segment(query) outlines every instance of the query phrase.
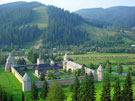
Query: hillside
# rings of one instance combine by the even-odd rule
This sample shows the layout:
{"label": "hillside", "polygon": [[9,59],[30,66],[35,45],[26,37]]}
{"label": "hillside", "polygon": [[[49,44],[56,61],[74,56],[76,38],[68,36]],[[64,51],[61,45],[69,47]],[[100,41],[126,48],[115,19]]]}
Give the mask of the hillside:
{"label": "hillside", "polygon": [[134,40],[135,36],[134,32],[128,32],[104,29],[104,28],[97,27],[96,23],[91,23],[84,19],[80,16],[74,13],[71,13],[62,9],[52,6],[48,6],[41,4],[37,2],[29,2],[31,3],[23,2],[17,2],[8,4],[2,5],[0,5],[0,13],[1,11],[0,20],[0,47],[7,45],[10,47],[17,46],[21,48],[23,48],[26,46],[30,48],[31,46],[28,45],[32,45],[32,47],[39,48],[42,46],[44,48],[51,48],[55,47],[59,49],[63,49],[74,50],[74,46],[81,50],[86,48],[87,47],[91,48],[92,47],[121,47],[125,46],[128,47],[132,44],[135,44]]}
{"label": "hillside", "polygon": [[90,21],[98,21],[100,23],[105,23],[109,25],[112,25],[117,27],[121,27],[126,29],[131,28],[135,26],[135,7],[134,7],[119,6],[115,7],[111,7],[106,9],[102,8],[98,8],[82,9],[75,12],[76,13],[80,15],[84,18]]}

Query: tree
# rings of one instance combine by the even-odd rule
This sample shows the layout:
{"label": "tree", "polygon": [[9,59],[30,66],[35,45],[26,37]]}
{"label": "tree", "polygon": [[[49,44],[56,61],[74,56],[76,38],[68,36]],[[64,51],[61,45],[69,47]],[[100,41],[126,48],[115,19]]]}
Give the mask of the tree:
{"label": "tree", "polygon": [[122,101],[133,101],[133,96],[132,83],[131,77],[130,74],[131,76],[130,72],[131,71],[129,71],[124,84],[122,94]]}
{"label": "tree", "polygon": [[80,84],[78,78],[79,77],[76,77],[73,85],[73,92],[72,97],[72,101],[79,101],[80,97]]}
{"label": "tree", "polygon": [[17,65],[26,65],[26,62],[24,58],[21,58],[23,59],[19,59],[17,62]]}
{"label": "tree", "polygon": [[49,91],[47,95],[47,101],[64,101],[65,97],[64,93],[60,84],[59,85],[56,81],[52,81],[52,83],[49,89]]}
{"label": "tree", "polygon": [[13,101],[13,97],[11,95],[9,101]]}
{"label": "tree", "polygon": [[95,69],[95,65],[91,63],[87,66],[90,67],[88,68]]}
{"label": "tree", "polygon": [[45,77],[43,71],[40,75],[40,76],[39,80],[42,81],[46,80],[45,79]]}
{"label": "tree", "polygon": [[96,100],[95,97],[95,90],[94,81],[94,77],[92,73],[90,73],[89,80],[89,84],[88,82],[89,86],[89,93],[88,91],[89,95],[89,99],[91,99],[88,101],[95,101]]}
{"label": "tree", "polygon": [[2,101],[2,92],[3,94],[2,90],[1,85],[0,88],[0,101]]}
{"label": "tree", "polygon": [[34,100],[38,100],[38,90],[35,84],[35,83],[32,84],[31,93],[31,99]]}
{"label": "tree", "polygon": [[53,80],[55,78],[54,73],[54,71],[52,70],[48,70],[46,76],[46,80]]}
{"label": "tree", "polygon": [[120,85],[118,77],[115,85],[113,97],[113,101],[121,101],[122,100],[121,97],[121,90]]}
{"label": "tree", "polygon": [[2,95],[2,101],[7,101],[8,99],[7,100],[7,95],[5,91],[4,91]]}
{"label": "tree", "polygon": [[83,66],[80,70],[80,76],[84,76],[85,74],[85,68]]}
{"label": "tree", "polygon": [[86,72],[84,80],[84,84],[82,88],[81,97],[80,96],[81,100],[82,101],[95,101],[95,92],[94,79],[92,72],[89,77],[87,73]]}
{"label": "tree", "polygon": [[123,68],[121,64],[119,63],[117,66],[117,73],[120,74],[123,72]]}
{"label": "tree", "polygon": [[105,68],[106,72],[111,73],[112,72],[112,68],[110,64],[109,65],[108,61]]}
{"label": "tree", "polygon": [[45,100],[47,96],[48,90],[48,84],[46,80],[44,80],[44,82],[43,86],[41,90],[41,95],[40,95],[42,99],[44,99]]}
{"label": "tree", "polygon": [[21,101],[24,101],[25,99],[24,92],[22,92]]}
{"label": "tree", "polygon": [[110,81],[108,75],[106,75],[106,76],[103,83],[103,90],[101,95],[101,99],[99,100],[104,101],[111,101],[111,97],[110,92],[111,90],[110,85]]}

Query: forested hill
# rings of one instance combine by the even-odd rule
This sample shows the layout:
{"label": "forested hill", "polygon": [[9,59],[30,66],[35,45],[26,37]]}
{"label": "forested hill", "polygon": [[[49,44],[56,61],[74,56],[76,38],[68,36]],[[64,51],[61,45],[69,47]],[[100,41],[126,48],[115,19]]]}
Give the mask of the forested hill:
{"label": "forested hill", "polygon": [[64,49],[62,48],[70,49],[68,50],[73,49],[76,47],[82,49],[86,48],[87,47],[107,47],[128,46],[131,44],[135,44],[135,36],[134,32],[130,32],[121,31],[121,29],[117,30],[114,29],[112,30],[102,28],[99,24],[95,21],[92,23],[84,19],[80,16],[74,13],[71,13],[62,9],[52,6],[43,5],[43,4],[36,2],[29,2],[31,3],[23,2],[16,2],[14,3],[7,4],[3,5],[0,5],[0,47],[3,47],[4,45],[13,46],[13,45],[18,46],[24,46],[30,43],[40,42],[42,42],[43,46],[42,47],[48,48],[52,48],[54,47]]}
{"label": "forested hill", "polygon": [[82,9],[75,12],[76,13],[80,15],[84,18],[90,21],[98,21],[100,22],[109,24],[117,27],[121,27],[126,29],[130,28],[135,27],[135,7],[134,7],[118,6],[117,7],[113,7],[105,9],[103,8],[98,8]]}

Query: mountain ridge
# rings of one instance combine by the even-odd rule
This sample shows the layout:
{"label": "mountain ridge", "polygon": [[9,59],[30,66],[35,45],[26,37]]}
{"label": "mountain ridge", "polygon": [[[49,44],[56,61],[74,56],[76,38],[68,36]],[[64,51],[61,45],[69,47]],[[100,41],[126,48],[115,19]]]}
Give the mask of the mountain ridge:
{"label": "mountain ridge", "polygon": [[[7,10],[8,9],[0,9],[1,13],[0,18],[0,31],[1,29],[0,36],[0,46],[5,45],[6,45],[10,46],[11,44],[19,46],[21,46],[28,43],[37,41],[42,40],[43,48],[54,48],[52,47],[63,48],[67,47],[70,49],[74,47],[84,47],[82,48],[91,47],[116,47],[125,45],[125,43],[127,47],[130,44],[134,44],[134,34],[132,34],[132,36],[126,32],[122,32],[119,30],[109,30],[102,27],[103,26],[98,23],[98,20],[96,24],[96,20],[92,23],[87,21],[83,18],[77,14],[69,12],[59,8],[53,6],[49,6],[35,2],[33,3],[34,2],[28,3],[26,2],[21,4],[16,3],[8,4],[11,8]],[[18,5],[16,6],[11,6],[13,5]]]}
{"label": "mountain ridge", "polygon": [[75,12],[74,13],[78,14],[84,18],[88,20],[96,20],[98,21],[107,23],[114,26],[124,28],[126,29],[131,28],[135,26],[135,21],[134,23],[135,17],[135,13],[134,15],[135,7],[135,6],[113,6],[115,7],[110,7],[105,9],[103,8],[98,8],[82,9]]}

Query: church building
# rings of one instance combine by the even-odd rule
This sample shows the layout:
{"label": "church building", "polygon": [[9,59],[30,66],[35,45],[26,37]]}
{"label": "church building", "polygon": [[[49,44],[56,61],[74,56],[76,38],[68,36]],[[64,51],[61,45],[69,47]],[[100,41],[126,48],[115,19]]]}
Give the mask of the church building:
{"label": "church building", "polygon": [[85,68],[83,69],[85,69],[85,73],[89,74],[92,73],[93,73],[93,74],[95,81],[103,81],[104,75],[104,70],[101,65],[98,67],[97,71],[94,70],[86,67],[84,67],[81,65],[72,61],[69,61],[69,58],[67,54],[65,54],[63,64],[63,69],[67,71],[70,69],[72,72],[77,69]]}

